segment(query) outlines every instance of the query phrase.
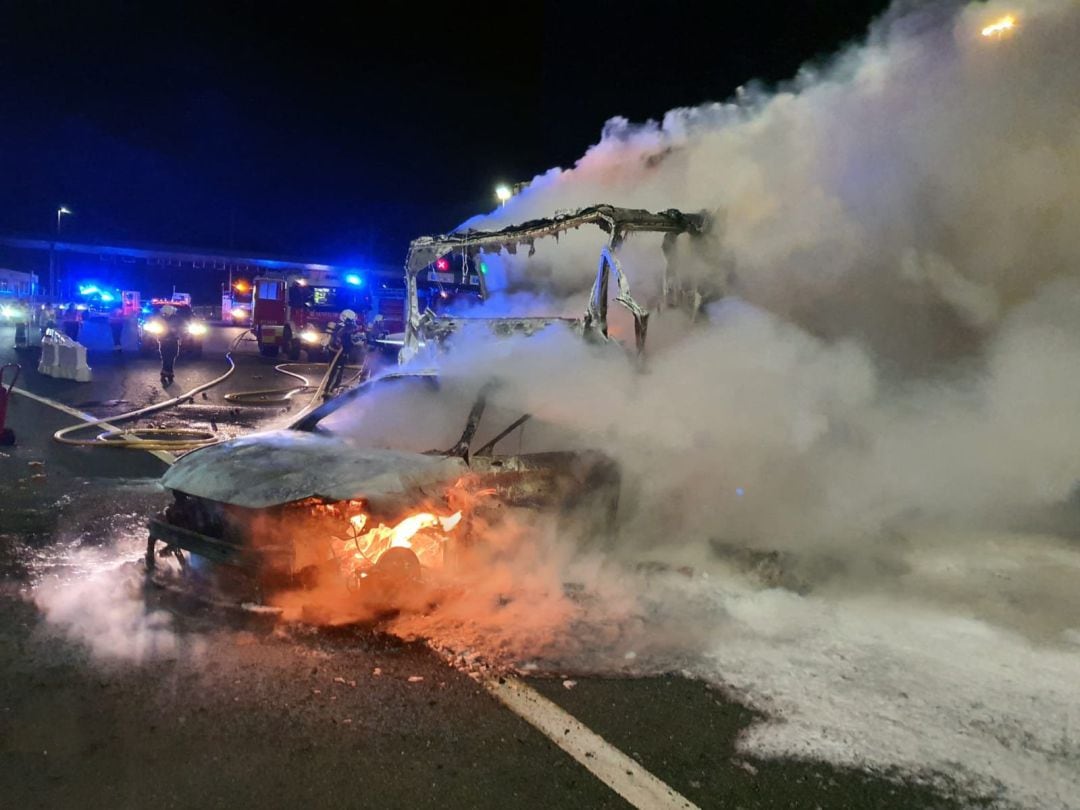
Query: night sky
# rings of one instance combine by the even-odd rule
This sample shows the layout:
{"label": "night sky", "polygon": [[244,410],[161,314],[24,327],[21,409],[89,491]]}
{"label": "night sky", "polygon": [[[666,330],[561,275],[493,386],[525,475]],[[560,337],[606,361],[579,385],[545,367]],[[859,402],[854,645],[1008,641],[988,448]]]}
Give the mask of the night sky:
{"label": "night sky", "polygon": [[888,3],[857,0],[766,2],[506,2],[483,11],[479,4],[448,4],[431,13],[414,3],[283,3],[35,2],[0,0],[0,233],[48,236],[60,203],[77,212],[64,222],[65,237],[78,240],[160,243],[266,252],[327,260],[400,262],[411,236],[450,229],[468,216],[492,208],[495,183],[525,180],[555,165],[568,166],[598,139],[604,121],[618,114],[637,121],[660,117],[670,108],[726,99],[740,83],[789,79],[800,65],[863,35],[868,24]]}

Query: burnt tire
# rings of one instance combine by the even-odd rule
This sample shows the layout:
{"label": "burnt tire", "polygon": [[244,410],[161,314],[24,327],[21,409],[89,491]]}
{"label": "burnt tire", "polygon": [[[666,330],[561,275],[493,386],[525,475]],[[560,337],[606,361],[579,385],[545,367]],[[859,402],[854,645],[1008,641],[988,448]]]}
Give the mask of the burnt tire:
{"label": "burnt tire", "polygon": [[398,582],[413,581],[421,579],[421,565],[418,557],[411,549],[400,547],[394,547],[381,554],[373,570],[381,577]]}

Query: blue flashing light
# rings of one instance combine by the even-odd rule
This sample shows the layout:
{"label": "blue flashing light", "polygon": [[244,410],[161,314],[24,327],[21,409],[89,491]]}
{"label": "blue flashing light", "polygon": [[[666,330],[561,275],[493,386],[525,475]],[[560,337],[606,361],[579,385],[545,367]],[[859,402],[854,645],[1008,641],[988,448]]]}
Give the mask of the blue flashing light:
{"label": "blue flashing light", "polygon": [[79,291],[80,295],[85,296],[97,294],[99,290],[97,286],[90,284],[92,285],[80,286]]}
{"label": "blue flashing light", "polygon": [[113,295],[107,292],[100,292],[100,300],[104,302],[110,302],[115,300]]}
{"label": "blue flashing light", "polygon": [[362,286],[363,281],[362,277],[358,274],[354,273],[349,274],[345,275],[344,280],[349,284],[355,286]]}

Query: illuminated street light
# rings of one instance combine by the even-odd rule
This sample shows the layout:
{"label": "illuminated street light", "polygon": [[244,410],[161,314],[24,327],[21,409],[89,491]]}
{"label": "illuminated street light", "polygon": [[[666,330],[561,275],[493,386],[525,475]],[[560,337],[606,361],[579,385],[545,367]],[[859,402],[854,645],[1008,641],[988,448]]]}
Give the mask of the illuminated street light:
{"label": "illuminated street light", "polygon": [[60,206],[57,210],[56,229],[56,239],[54,239],[50,250],[49,263],[49,297],[56,297],[56,242],[59,238],[61,229],[61,220],[63,215],[70,215],[74,213],[64,206]]}
{"label": "illuminated street light", "polygon": [[495,190],[495,194],[501,205],[504,205],[512,196],[512,191],[507,185],[498,185]]}
{"label": "illuminated street light", "polygon": [[1016,21],[1014,15],[1006,15],[993,23],[985,27],[981,31],[981,35],[988,38],[996,35],[999,38],[1006,33],[1015,29],[1016,25]]}

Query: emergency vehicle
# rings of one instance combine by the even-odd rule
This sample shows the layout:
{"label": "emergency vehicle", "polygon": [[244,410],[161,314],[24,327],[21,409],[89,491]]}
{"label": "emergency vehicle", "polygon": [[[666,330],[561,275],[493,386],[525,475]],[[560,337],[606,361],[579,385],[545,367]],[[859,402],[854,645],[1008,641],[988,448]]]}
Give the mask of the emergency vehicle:
{"label": "emergency vehicle", "polygon": [[239,280],[227,288],[223,288],[221,310],[221,321],[230,322],[234,325],[241,325],[249,322],[252,314],[252,298],[253,294],[252,287],[246,280]]}
{"label": "emergency vehicle", "polygon": [[263,356],[274,357],[283,352],[292,359],[298,359],[301,348],[307,349],[310,357],[322,352],[328,327],[339,321],[342,310],[352,310],[358,315],[358,323],[363,327],[372,303],[363,278],[359,273],[338,274],[331,270],[309,270],[305,275],[269,276],[259,277],[253,280],[252,327]]}
{"label": "emergency vehicle", "polygon": [[171,298],[153,298],[148,307],[144,306],[141,310],[142,317],[138,320],[137,331],[140,353],[152,353],[158,349],[158,339],[167,329],[162,320],[161,311],[164,306],[172,306],[176,311],[175,317],[180,325],[180,352],[200,358],[203,352],[203,341],[208,331],[207,324],[195,317],[190,301],[191,295],[174,293]]}

